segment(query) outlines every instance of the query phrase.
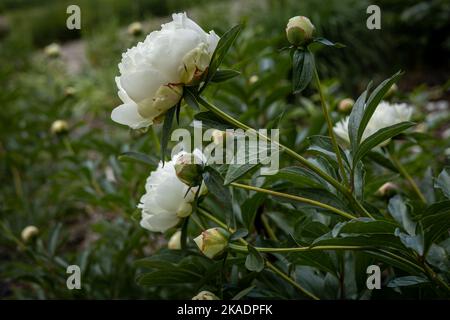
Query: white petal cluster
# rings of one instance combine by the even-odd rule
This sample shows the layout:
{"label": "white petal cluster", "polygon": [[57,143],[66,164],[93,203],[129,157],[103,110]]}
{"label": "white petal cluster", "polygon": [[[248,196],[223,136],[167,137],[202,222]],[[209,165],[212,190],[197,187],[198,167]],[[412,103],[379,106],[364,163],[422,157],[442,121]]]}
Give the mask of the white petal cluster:
{"label": "white petal cluster", "polygon": [[[365,130],[362,137],[362,141],[376,132],[381,129],[387,127],[400,123],[400,122],[409,121],[412,115],[413,110],[412,107],[404,103],[398,104],[391,104],[387,102],[382,101],[377,107],[372,117],[369,121]],[[349,143],[350,140],[348,130],[349,117],[346,117],[334,126],[334,131],[340,138]]]}
{"label": "white petal cluster", "polygon": [[[163,232],[177,225],[181,218],[189,216],[192,211],[192,204],[198,187],[189,189],[189,187],[179,180],[176,174],[174,165],[179,157],[187,153],[183,151],[172,157],[172,160],[164,163],[160,162],[158,168],[150,174],[146,182],[146,193],[141,197],[139,207],[142,211],[140,225],[144,228],[156,232]],[[192,153],[201,159],[205,159],[200,150],[197,149]]]}
{"label": "white petal cluster", "polygon": [[114,109],[111,116],[114,121],[128,126],[134,129],[142,128],[151,125],[155,119],[161,116],[181,99],[183,90],[183,85],[192,83],[196,80],[206,71],[213,53],[217,45],[219,38],[213,31],[207,33],[193,21],[187,17],[185,13],[173,14],[173,21],[162,25],[160,30],[152,32],[147,36],[144,42],[140,42],[134,47],[123,53],[122,60],[119,64],[120,76],[116,77],[116,82],[118,89],[118,94],[123,103]]}

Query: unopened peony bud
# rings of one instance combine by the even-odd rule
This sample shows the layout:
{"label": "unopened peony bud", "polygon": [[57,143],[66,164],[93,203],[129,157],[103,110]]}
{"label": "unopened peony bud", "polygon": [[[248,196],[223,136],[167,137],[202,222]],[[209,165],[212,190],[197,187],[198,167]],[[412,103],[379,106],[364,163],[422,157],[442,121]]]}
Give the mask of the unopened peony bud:
{"label": "unopened peony bud", "polygon": [[342,113],[349,113],[351,110],[355,102],[353,99],[349,98],[345,98],[340,101],[338,105],[338,111]]}
{"label": "unopened peony bud", "polygon": [[69,131],[69,127],[68,123],[64,120],[57,120],[53,122],[51,126],[51,130],[52,134],[59,135],[67,133]]}
{"label": "unopened peony bud", "polygon": [[197,294],[197,295],[192,298],[192,300],[219,300],[219,299],[216,295],[209,291],[202,291]]}
{"label": "unopened peony bud", "polygon": [[44,51],[47,56],[47,57],[52,58],[56,58],[60,56],[61,52],[59,44],[53,43],[44,48]]}
{"label": "unopened peony bud", "polygon": [[386,97],[390,97],[397,93],[398,89],[398,88],[397,84],[394,83],[389,89],[386,94]]}
{"label": "unopened peony bud", "polygon": [[175,164],[175,168],[176,174],[180,181],[191,187],[199,186],[201,184],[202,180],[203,165],[202,164],[201,159],[197,158],[194,154],[188,153],[178,158]]}
{"label": "unopened peony bud", "polygon": [[315,28],[314,26],[308,18],[303,16],[297,16],[290,18],[286,28],[286,33],[288,41],[293,45],[298,46],[307,44],[311,42],[312,38]]}
{"label": "unopened peony bud", "polygon": [[171,250],[180,250],[181,248],[181,231],[179,230],[173,234],[169,240],[168,244],[168,248]]}
{"label": "unopened peony bud", "polygon": [[24,228],[21,233],[21,237],[24,242],[27,242],[39,234],[39,229],[35,226],[31,225]]}
{"label": "unopened peony bud", "polygon": [[398,186],[395,184],[391,182],[388,182],[384,184],[377,190],[376,194],[377,196],[389,198],[396,194],[398,190]]}
{"label": "unopened peony bud", "polygon": [[133,36],[137,36],[141,34],[142,34],[143,30],[142,25],[140,22],[134,22],[129,25],[127,30],[128,34],[132,35]]}
{"label": "unopened peony bud", "polygon": [[71,97],[75,95],[76,91],[75,88],[74,88],[70,86],[67,87],[66,87],[64,91],[64,95],[67,97]]}
{"label": "unopened peony bud", "polygon": [[260,78],[256,75],[252,75],[249,79],[249,83],[252,84],[256,83],[259,79]]}
{"label": "unopened peony bud", "polygon": [[201,232],[203,233],[194,239],[194,240],[201,252],[207,257],[212,259],[216,258],[220,258],[225,251],[228,245],[228,240],[230,235],[229,232],[222,228],[212,228]]}

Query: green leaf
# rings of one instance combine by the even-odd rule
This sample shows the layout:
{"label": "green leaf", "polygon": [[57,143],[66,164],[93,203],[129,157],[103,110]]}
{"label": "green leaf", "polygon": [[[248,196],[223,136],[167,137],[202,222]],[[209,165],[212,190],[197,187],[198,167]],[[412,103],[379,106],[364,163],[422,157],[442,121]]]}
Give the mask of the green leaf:
{"label": "green leaf", "polygon": [[376,88],[374,90],[371,94],[367,100],[366,106],[364,109],[364,113],[358,127],[358,133],[357,142],[360,142],[368,123],[380,102],[387,92],[392,86],[401,76],[403,72],[399,71],[390,78],[384,81]]}
{"label": "green leaf", "polygon": [[282,180],[285,180],[302,187],[321,188],[326,187],[327,183],[319,177],[318,177],[313,173],[307,169],[303,167],[291,166],[293,167],[286,167],[281,169],[274,175],[268,176],[267,180],[271,182],[278,182]]}
{"label": "green leaf", "polygon": [[224,185],[224,181],[221,175],[211,166],[207,166],[204,170],[203,175],[203,180],[209,192],[211,192],[219,201],[224,207],[227,219],[227,224],[229,224],[233,212],[232,207],[232,200],[230,192],[229,187]]}
{"label": "green leaf", "polygon": [[255,288],[257,287],[253,285],[249,287],[245,289],[244,289],[234,296],[231,300],[239,300],[246,296],[249,293]]}
{"label": "green leaf", "polygon": [[186,103],[187,104],[195,110],[200,110],[200,108],[199,104],[197,100],[197,93],[194,88],[195,87],[191,87],[185,86],[183,92],[183,96],[184,100]]}
{"label": "green leaf", "polygon": [[48,250],[51,256],[54,256],[56,252],[58,245],[59,238],[62,227],[62,223],[58,223],[52,231],[50,237],[48,246]]}
{"label": "green leaf", "polygon": [[227,69],[218,69],[211,80],[211,82],[213,82],[217,83],[225,81],[240,75],[240,72],[235,70]]}
{"label": "green leaf", "polygon": [[[270,159],[270,157],[275,155],[274,153],[280,152],[277,150],[270,150],[271,144],[249,143],[243,138],[239,138],[246,142],[241,144],[239,142],[237,143],[239,150],[237,150],[232,160],[232,164],[229,165],[225,178],[225,184],[230,184],[244,175],[248,172]],[[243,155],[244,159],[241,158]]]}
{"label": "green leaf", "polygon": [[416,235],[409,235],[400,231],[400,229],[397,229],[395,233],[396,236],[398,236],[405,247],[413,250],[421,256],[423,256],[425,251],[425,243],[423,235],[420,234]]}
{"label": "green leaf", "polygon": [[[317,153],[322,155],[337,164],[337,160],[333,145],[330,137],[326,136],[315,135],[307,138],[310,144],[307,150],[313,153]],[[344,164],[348,166],[347,158],[343,150],[340,147],[339,150],[341,157],[344,161]]]}
{"label": "green leaf", "polygon": [[314,58],[312,54],[307,50],[298,49],[294,52],[293,59],[293,90],[294,94],[299,93],[305,89],[311,81],[313,76],[314,68]]}
{"label": "green leaf", "polygon": [[164,121],[162,129],[161,140],[161,159],[164,164],[166,151],[171,132],[172,124],[176,109],[175,107],[170,108],[165,115]]}
{"label": "green leaf", "polygon": [[248,234],[248,230],[244,228],[242,228],[237,230],[232,234],[230,236],[230,241],[238,240],[238,239],[246,237]]}
{"label": "green leaf", "polygon": [[396,124],[379,130],[370,136],[365,139],[358,148],[353,158],[353,163],[354,165],[360,160],[372,149],[376,147],[383,142],[399,134],[415,124],[411,122],[402,122],[397,124]]}
{"label": "green leaf", "polygon": [[194,119],[202,122],[202,126],[206,128],[211,128],[224,131],[228,129],[232,129],[234,127],[231,125],[226,123],[220,118],[212,112],[210,111],[206,111],[204,112],[200,112],[194,115]]}
{"label": "green leaf", "polygon": [[249,254],[247,256],[245,263],[246,268],[250,271],[259,272],[263,270],[264,268],[264,259],[260,253],[253,247],[250,245],[247,246]]}
{"label": "green leaf", "polygon": [[398,287],[412,286],[427,283],[430,281],[426,278],[418,276],[405,276],[403,277],[397,277],[391,280],[387,285],[387,287],[393,288]]}
{"label": "green leaf", "polygon": [[408,212],[408,209],[401,196],[397,195],[389,200],[388,210],[391,215],[408,234],[414,236],[416,233],[416,224],[411,218]]}
{"label": "green leaf", "polygon": [[147,155],[143,153],[133,151],[129,151],[123,153],[118,156],[118,160],[126,162],[127,161],[132,161],[141,163],[152,166],[156,166],[157,162],[153,159]]}
{"label": "green leaf", "polygon": [[425,247],[429,248],[433,242],[436,242],[440,237],[448,234],[450,227],[450,201],[442,201],[444,202],[437,203],[431,206],[427,209],[428,214],[421,219],[421,224],[424,231],[425,243]]}
{"label": "green leaf", "polygon": [[366,90],[359,96],[354,105],[352,109],[351,113],[349,117],[348,128],[349,137],[351,146],[352,153],[355,153],[359,145],[360,140],[358,137],[358,130],[363,117],[364,111],[367,95],[371,85],[371,83],[369,83]]}
{"label": "green leaf", "polygon": [[335,43],[325,38],[319,37],[318,38],[314,38],[313,42],[320,43],[326,46],[334,47],[338,48],[342,48],[346,47],[345,45],[337,42]]}
{"label": "green leaf", "polygon": [[445,168],[447,169],[442,170],[435,182],[435,188],[437,188],[441,189],[445,196],[450,199],[450,178],[449,169]]}
{"label": "green leaf", "polygon": [[205,78],[203,86],[200,90],[202,92],[207,85],[214,77],[226,54],[233,43],[237,37],[243,26],[239,24],[233,27],[224,34],[222,35],[212,56],[211,61],[208,68],[208,72]]}
{"label": "green leaf", "polygon": [[247,198],[244,202],[241,207],[241,212],[242,222],[246,227],[247,229],[252,230],[254,229],[254,222],[257,212],[258,209],[263,203],[267,197],[265,194],[260,193],[256,193],[251,196]]}

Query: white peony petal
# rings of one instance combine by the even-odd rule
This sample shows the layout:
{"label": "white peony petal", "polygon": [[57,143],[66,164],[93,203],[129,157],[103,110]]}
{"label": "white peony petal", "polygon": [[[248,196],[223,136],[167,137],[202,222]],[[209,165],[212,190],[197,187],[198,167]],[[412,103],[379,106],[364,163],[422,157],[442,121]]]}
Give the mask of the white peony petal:
{"label": "white peony petal", "polygon": [[134,103],[126,103],[128,104],[123,104],[117,107],[112,111],[111,118],[114,121],[121,124],[126,125],[134,129],[138,129],[141,128],[146,127],[152,124],[151,120],[142,118],[137,111],[137,105]]}
{"label": "white peony petal", "polygon": [[148,215],[141,220],[140,225],[144,228],[154,232],[164,232],[169,229],[177,225],[180,220],[176,215],[161,213],[162,214],[152,215]]}

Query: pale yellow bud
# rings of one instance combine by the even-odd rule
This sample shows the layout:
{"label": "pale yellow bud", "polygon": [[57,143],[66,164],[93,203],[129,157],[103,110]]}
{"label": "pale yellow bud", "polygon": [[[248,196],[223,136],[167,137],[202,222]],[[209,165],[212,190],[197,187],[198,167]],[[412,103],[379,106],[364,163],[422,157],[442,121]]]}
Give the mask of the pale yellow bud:
{"label": "pale yellow bud", "polygon": [[51,130],[52,134],[58,135],[67,133],[69,131],[69,127],[68,123],[64,120],[57,120],[53,122],[51,126]]}
{"label": "pale yellow bud", "polygon": [[384,184],[377,190],[376,195],[381,197],[385,197],[389,198],[390,197],[397,193],[398,189],[398,186],[395,184],[391,182],[388,182]]}
{"label": "pale yellow bud", "polygon": [[222,228],[213,228],[203,231],[202,234],[195,238],[194,240],[201,252],[207,257],[212,259],[216,258],[220,258],[225,251],[228,245],[228,240],[230,235],[229,232]]}
{"label": "pale yellow bud", "polygon": [[27,242],[39,234],[39,229],[35,226],[31,225],[24,228],[21,233],[21,237],[24,242]]}
{"label": "pale yellow bud", "polygon": [[55,58],[60,56],[61,52],[60,46],[58,44],[54,43],[52,43],[44,48],[44,53],[50,58]]}
{"label": "pale yellow bud", "polygon": [[133,36],[137,36],[141,34],[142,34],[143,30],[142,25],[140,22],[134,22],[129,25],[127,30],[128,34],[132,35]]}
{"label": "pale yellow bud", "polygon": [[168,248],[171,250],[177,250],[181,249],[181,231],[179,230],[172,235],[168,242]]}
{"label": "pale yellow bud", "polygon": [[338,111],[342,113],[349,113],[351,110],[355,102],[353,99],[349,98],[345,98],[340,101],[338,105]]}
{"label": "pale yellow bud", "polygon": [[197,294],[197,295],[192,298],[192,300],[219,300],[219,299],[216,295],[211,292],[207,291],[202,291]]}
{"label": "pale yellow bud", "polygon": [[288,41],[293,45],[298,46],[307,44],[312,41],[314,30],[315,32],[315,27],[307,17],[301,16],[297,16],[290,18],[286,28],[286,33]]}

